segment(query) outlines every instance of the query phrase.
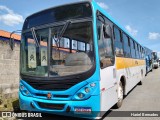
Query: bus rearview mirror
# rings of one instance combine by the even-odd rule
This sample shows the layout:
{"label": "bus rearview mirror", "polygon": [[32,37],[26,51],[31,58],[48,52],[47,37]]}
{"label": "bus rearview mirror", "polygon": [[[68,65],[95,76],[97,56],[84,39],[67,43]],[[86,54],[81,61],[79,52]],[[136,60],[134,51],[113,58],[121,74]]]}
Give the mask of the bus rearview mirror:
{"label": "bus rearview mirror", "polygon": [[15,33],[21,33],[21,30],[17,30],[15,31],[14,31],[10,33],[10,38],[9,43],[11,50],[13,50],[15,46],[15,42],[14,37],[11,36]]}
{"label": "bus rearview mirror", "polygon": [[103,28],[104,36],[106,38],[111,38],[111,29],[109,25],[105,25]]}

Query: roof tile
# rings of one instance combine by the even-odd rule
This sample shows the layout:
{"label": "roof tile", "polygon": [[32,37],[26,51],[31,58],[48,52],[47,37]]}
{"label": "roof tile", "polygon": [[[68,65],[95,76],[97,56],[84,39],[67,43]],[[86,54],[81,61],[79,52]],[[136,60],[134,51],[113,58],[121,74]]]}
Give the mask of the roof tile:
{"label": "roof tile", "polygon": [[[4,31],[5,30],[0,30],[0,36],[3,37],[10,38],[10,32]],[[15,40],[20,40],[21,38],[21,36],[17,34],[12,34],[12,38],[17,39]]]}

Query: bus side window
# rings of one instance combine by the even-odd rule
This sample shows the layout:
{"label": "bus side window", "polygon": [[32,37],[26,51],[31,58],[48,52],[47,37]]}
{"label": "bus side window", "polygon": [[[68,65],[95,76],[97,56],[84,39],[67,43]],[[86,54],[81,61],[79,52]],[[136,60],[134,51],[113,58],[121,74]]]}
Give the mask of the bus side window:
{"label": "bus side window", "polygon": [[[145,57],[144,54],[145,56],[145,52],[143,47],[142,49],[142,59],[146,58]],[[151,54],[150,59],[152,59],[152,55]]]}
{"label": "bus side window", "polygon": [[135,45],[136,55],[136,59],[139,59],[138,46],[138,45],[135,41]]}
{"label": "bus side window", "polygon": [[100,61],[104,55],[104,45],[103,47],[104,44],[102,38],[102,22],[98,20],[97,21],[97,35],[98,39],[97,37],[98,41],[98,45],[99,53]]}
{"label": "bus side window", "polygon": [[134,42],[131,38],[130,40],[131,52],[131,57],[134,58],[135,58],[135,49]]}
{"label": "bus side window", "polygon": [[121,57],[123,56],[123,47],[122,43],[121,34],[120,30],[116,27],[114,25],[114,34],[115,44],[114,42],[115,46],[115,52],[116,56]]}
{"label": "bus side window", "polygon": [[143,59],[143,49],[141,45],[141,59]]}
{"label": "bus side window", "polygon": [[113,65],[114,60],[113,57],[114,59],[113,47],[112,34],[112,30],[110,26],[108,24],[106,25],[103,24],[102,27],[102,38],[101,36],[102,40],[101,38],[102,43],[101,41],[102,45],[100,46],[103,46],[103,54],[101,54],[100,59],[101,68],[103,68]]}
{"label": "bus side window", "polygon": [[112,30],[110,26],[108,25],[104,26],[103,27],[103,37],[102,37],[104,42],[105,52],[105,57],[112,57],[113,55],[112,41]]}
{"label": "bus side window", "polygon": [[141,46],[139,44],[139,57],[141,60]]}
{"label": "bus side window", "polygon": [[137,44],[137,48],[138,56],[138,60],[140,57],[139,48],[139,44]]}
{"label": "bus side window", "polygon": [[124,56],[128,58],[130,57],[130,42],[128,37],[124,32],[123,34],[122,37],[123,35],[124,48]]}

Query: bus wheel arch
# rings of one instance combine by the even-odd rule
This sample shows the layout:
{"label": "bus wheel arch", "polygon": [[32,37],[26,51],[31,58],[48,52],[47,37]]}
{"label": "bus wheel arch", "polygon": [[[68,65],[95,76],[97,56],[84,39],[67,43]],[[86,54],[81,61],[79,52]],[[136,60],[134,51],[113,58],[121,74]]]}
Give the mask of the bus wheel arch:
{"label": "bus wheel arch", "polygon": [[142,80],[144,76],[144,73],[142,68],[141,71],[141,79],[139,83],[138,84],[138,85],[142,85],[143,84]]}
{"label": "bus wheel arch", "polygon": [[143,77],[143,73],[144,75],[143,69],[141,69],[141,77]]}
{"label": "bus wheel arch", "polygon": [[126,90],[125,86],[126,88],[126,80],[125,76],[121,76],[120,81],[122,82],[123,90],[123,95],[125,95]]}
{"label": "bus wheel arch", "polygon": [[122,76],[119,81],[118,84],[117,93],[118,97],[118,101],[115,105],[114,108],[120,108],[122,105],[125,92],[125,90],[126,80],[124,76]]}

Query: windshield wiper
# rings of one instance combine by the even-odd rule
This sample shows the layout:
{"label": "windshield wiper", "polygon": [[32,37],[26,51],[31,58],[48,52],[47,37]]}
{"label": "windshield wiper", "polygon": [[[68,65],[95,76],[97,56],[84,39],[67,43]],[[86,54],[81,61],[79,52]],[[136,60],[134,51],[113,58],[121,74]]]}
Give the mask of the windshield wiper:
{"label": "windshield wiper", "polygon": [[[55,34],[53,38],[53,39],[57,47],[58,52],[59,50],[59,54],[60,54],[58,42],[60,42],[60,41],[62,37],[69,25],[70,23],[71,25],[71,21],[69,19],[64,25],[62,29],[59,33],[59,35],[57,32],[57,37],[55,37]],[[60,55],[59,56],[60,58]]]}
{"label": "windshield wiper", "polygon": [[65,24],[60,32],[60,33],[58,36],[59,41],[62,37],[64,33],[68,27],[71,22],[69,19]]}
{"label": "windshield wiper", "polygon": [[72,21],[67,21],[64,25],[62,29],[59,33],[58,35],[58,32],[56,37],[55,38],[55,34],[53,38],[56,44],[57,48],[59,48],[58,43],[62,37],[64,33],[68,27],[71,22]]}
{"label": "windshield wiper", "polygon": [[35,31],[35,30],[34,26],[32,29],[31,27],[31,29],[32,34],[34,41],[35,39],[36,47],[40,47],[40,45],[37,38]]}

